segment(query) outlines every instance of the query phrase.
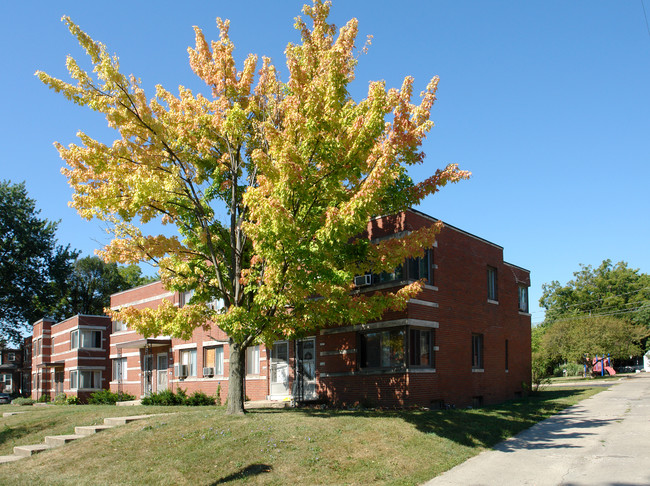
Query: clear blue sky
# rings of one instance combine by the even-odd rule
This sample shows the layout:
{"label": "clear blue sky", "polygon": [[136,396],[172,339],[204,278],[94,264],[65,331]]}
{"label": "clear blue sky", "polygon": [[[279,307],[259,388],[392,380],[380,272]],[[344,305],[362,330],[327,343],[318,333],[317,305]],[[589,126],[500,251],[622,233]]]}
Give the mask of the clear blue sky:
{"label": "clear blue sky", "polygon": [[[367,34],[375,36],[370,52],[361,58],[352,92],[356,100],[365,94],[368,80],[384,79],[389,86],[399,87],[404,75],[414,75],[418,93],[434,74],[442,78],[432,116],[436,124],[424,147],[428,160],[410,175],[418,181],[452,161],[473,172],[471,181],[447,187],[418,208],[451,224],[503,246],[505,260],[532,271],[530,298],[534,323],[544,318],[537,305],[543,282],[570,280],[580,263],[598,265],[603,259],[622,260],[650,274],[650,235],[648,211],[650,203],[650,37],[641,0],[615,1],[586,0],[502,1],[334,1],[331,19],[338,27],[353,16],[360,20],[360,48]],[[242,60],[248,52],[270,56],[285,74],[283,52],[287,42],[300,40],[292,25],[304,1],[257,1],[57,2],[25,1],[4,3],[4,24],[0,32],[2,111],[0,133],[3,180],[24,181],[45,218],[61,221],[57,238],[88,255],[108,240],[99,222],[83,220],[67,205],[71,192],[59,170],[62,164],[52,142],[73,143],[78,129],[100,138],[111,135],[102,117],[65,100],[42,85],[33,75],[37,69],[65,78],[65,58],[68,53],[81,60],[85,56],[60,20],[64,13],[120,57],[123,72],[139,76],[151,98],[158,82],[173,91],[181,84],[196,89],[204,89],[188,67],[187,47],[193,44],[193,24],[203,28],[207,38],[217,38],[215,17],[229,18],[237,55]]]}

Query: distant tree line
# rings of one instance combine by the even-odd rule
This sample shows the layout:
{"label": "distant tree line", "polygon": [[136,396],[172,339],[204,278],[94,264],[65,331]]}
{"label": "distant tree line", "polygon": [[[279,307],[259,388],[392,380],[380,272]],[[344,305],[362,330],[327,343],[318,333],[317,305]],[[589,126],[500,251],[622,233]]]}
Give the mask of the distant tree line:
{"label": "distant tree line", "polygon": [[145,276],[137,265],[121,266],[114,263],[106,263],[96,256],[80,258],[80,252],[58,243],[55,235],[58,223],[40,217],[34,200],[29,197],[24,183],[13,184],[9,181],[0,181],[0,342],[17,342],[32,323],[43,317],[50,317],[58,321],[76,314],[104,314],[103,309],[108,306],[111,294],[155,280]]}
{"label": "distant tree line", "polygon": [[608,355],[620,361],[642,354],[648,349],[650,332],[650,276],[628,266],[625,261],[613,265],[611,260],[604,260],[600,266],[581,265],[580,270],[574,273],[574,279],[562,286],[557,280],[544,285],[540,305],[546,310],[545,321],[532,329],[533,369],[537,376],[549,375],[555,367],[564,363],[585,363],[585,356]]}

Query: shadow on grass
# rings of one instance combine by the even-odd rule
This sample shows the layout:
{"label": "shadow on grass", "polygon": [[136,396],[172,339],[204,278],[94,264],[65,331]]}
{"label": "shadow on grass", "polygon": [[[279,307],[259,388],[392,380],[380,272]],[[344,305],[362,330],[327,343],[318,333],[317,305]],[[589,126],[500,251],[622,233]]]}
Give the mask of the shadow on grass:
{"label": "shadow on grass", "polygon": [[267,464],[252,464],[245,467],[234,473],[222,478],[211,484],[211,486],[214,486],[244,479],[252,476],[270,472],[273,470],[272,466]]}
{"label": "shadow on grass", "polygon": [[5,424],[3,428],[0,431],[0,444],[14,440],[33,432],[33,428],[29,427],[22,426],[10,427]]}
{"label": "shadow on grass", "polygon": [[[384,418],[397,418],[413,425],[423,434],[433,434],[467,447],[490,447],[556,414],[568,406],[558,402],[579,395],[584,390],[576,389],[547,390],[534,396],[477,409],[425,410],[351,410],[301,408],[288,412],[303,414],[307,416],[324,418],[345,416],[370,418],[380,420]],[[532,437],[532,441],[514,441],[501,450],[508,451],[525,447],[536,448],[574,447],[568,444],[569,440],[589,435],[591,429],[605,425],[609,421],[584,419],[573,413],[571,417],[561,415],[554,418],[553,427],[547,427],[537,435]],[[275,413],[268,409],[257,413]]]}

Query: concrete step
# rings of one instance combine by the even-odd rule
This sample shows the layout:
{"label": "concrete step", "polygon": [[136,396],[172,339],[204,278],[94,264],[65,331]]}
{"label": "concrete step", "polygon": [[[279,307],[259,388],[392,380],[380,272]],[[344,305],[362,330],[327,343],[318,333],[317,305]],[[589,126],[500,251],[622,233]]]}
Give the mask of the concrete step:
{"label": "concrete step", "polygon": [[13,454],[15,455],[10,455],[0,456],[0,464],[11,462],[13,462],[24,458],[24,456],[20,456]]}
{"label": "concrete step", "polygon": [[14,446],[14,455],[24,457],[28,457],[32,455],[52,448],[52,446],[45,444],[34,444],[36,445]]}
{"label": "concrete step", "polygon": [[140,399],[136,399],[138,400],[124,401],[120,401],[116,402],[115,406],[134,406],[141,405],[142,400]]}
{"label": "concrete step", "polygon": [[27,413],[24,411],[17,411],[15,412],[5,412],[3,413],[3,417],[7,417],[15,415]]}
{"label": "concrete step", "polygon": [[92,435],[101,431],[115,427],[112,425],[93,425],[91,426],[79,426],[75,427],[75,434],[80,435],[87,436]]}
{"label": "concrete step", "polygon": [[119,425],[124,425],[131,422],[148,418],[154,416],[153,414],[149,415],[136,415],[123,417],[119,417],[105,418],[103,423],[106,425],[110,425],[114,426]]}
{"label": "concrete step", "polygon": [[80,438],[85,437],[84,435],[72,434],[67,435],[49,436],[45,436],[45,444],[53,447],[57,447],[62,446],[69,442],[76,440]]}

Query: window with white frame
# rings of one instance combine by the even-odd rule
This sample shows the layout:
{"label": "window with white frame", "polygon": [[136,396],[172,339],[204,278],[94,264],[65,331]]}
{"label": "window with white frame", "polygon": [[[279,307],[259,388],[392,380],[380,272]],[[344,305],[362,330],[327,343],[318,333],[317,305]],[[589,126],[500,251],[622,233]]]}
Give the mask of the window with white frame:
{"label": "window with white frame", "polygon": [[204,368],[213,368],[213,375],[223,375],[224,346],[212,346],[204,348],[204,359],[203,364]]}
{"label": "window with white frame", "polygon": [[33,345],[33,356],[37,356],[41,355],[42,347],[42,338],[38,338],[34,340]]}
{"label": "window with white frame", "polygon": [[5,389],[11,389],[12,385],[12,374],[2,374],[4,375],[0,375],[0,377],[2,380]]}
{"label": "window with white frame", "polygon": [[121,383],[126,381],[127,377],[127,358],[117,358],[113,360],[113,380]]}
{"label": "window with white frame", "polygon": [[260,372],[260,351],[259,344],[255,346],[251,346],[246,349],[246,370],[247,374],[252,375],[258,375]]}
{"label": "window with white frame", "polygon": [[186,349],[180,351],[180,365],[186,365],[187,367],[188,376],[197,376],[197,349]]}
{"label": "window with white frame", "polygon": [[113,333],[114,332],[118,332],[127,330],[127,325],[126,323],[122,321],[117,320],[112,322]]}
{"label": "window with white frame", "polygon": [[193,290],[194,289],[183,292],[180,293],[180,298],[179,307],[182,307],[190,303],[195,291]]}
{"label": "window with white frame", "polygon": [[70,371],[70,389],[83,389],[87,390],[92,389],[101,389],[101,371],[95,370],[88,370],[79,369]]}
{"label": "window with white frame", "polygon": [[71,341],[71,349],[88,348],[102,348],[102,332],[99,330],[76,329],[76,330],[71,331],[70,337]]}
{"label": "window with white frame", "polygon": [[528,313],[529,309],[528,300],[528,287],[520,285],[518,289],[518,305],[519,311],[523,312]]}
{"label": "window with white frame", "polygon": [[9,352],[7,356],[8,356],[8,361],[10,362],[14,362],[16,361],[16,357],[14,352]]}
{"label": "window with white frame", "polygon": [[488,300],[494,301],[498,301],[497,275],[497,269],[493,267],[487,266],[487,278]]}

